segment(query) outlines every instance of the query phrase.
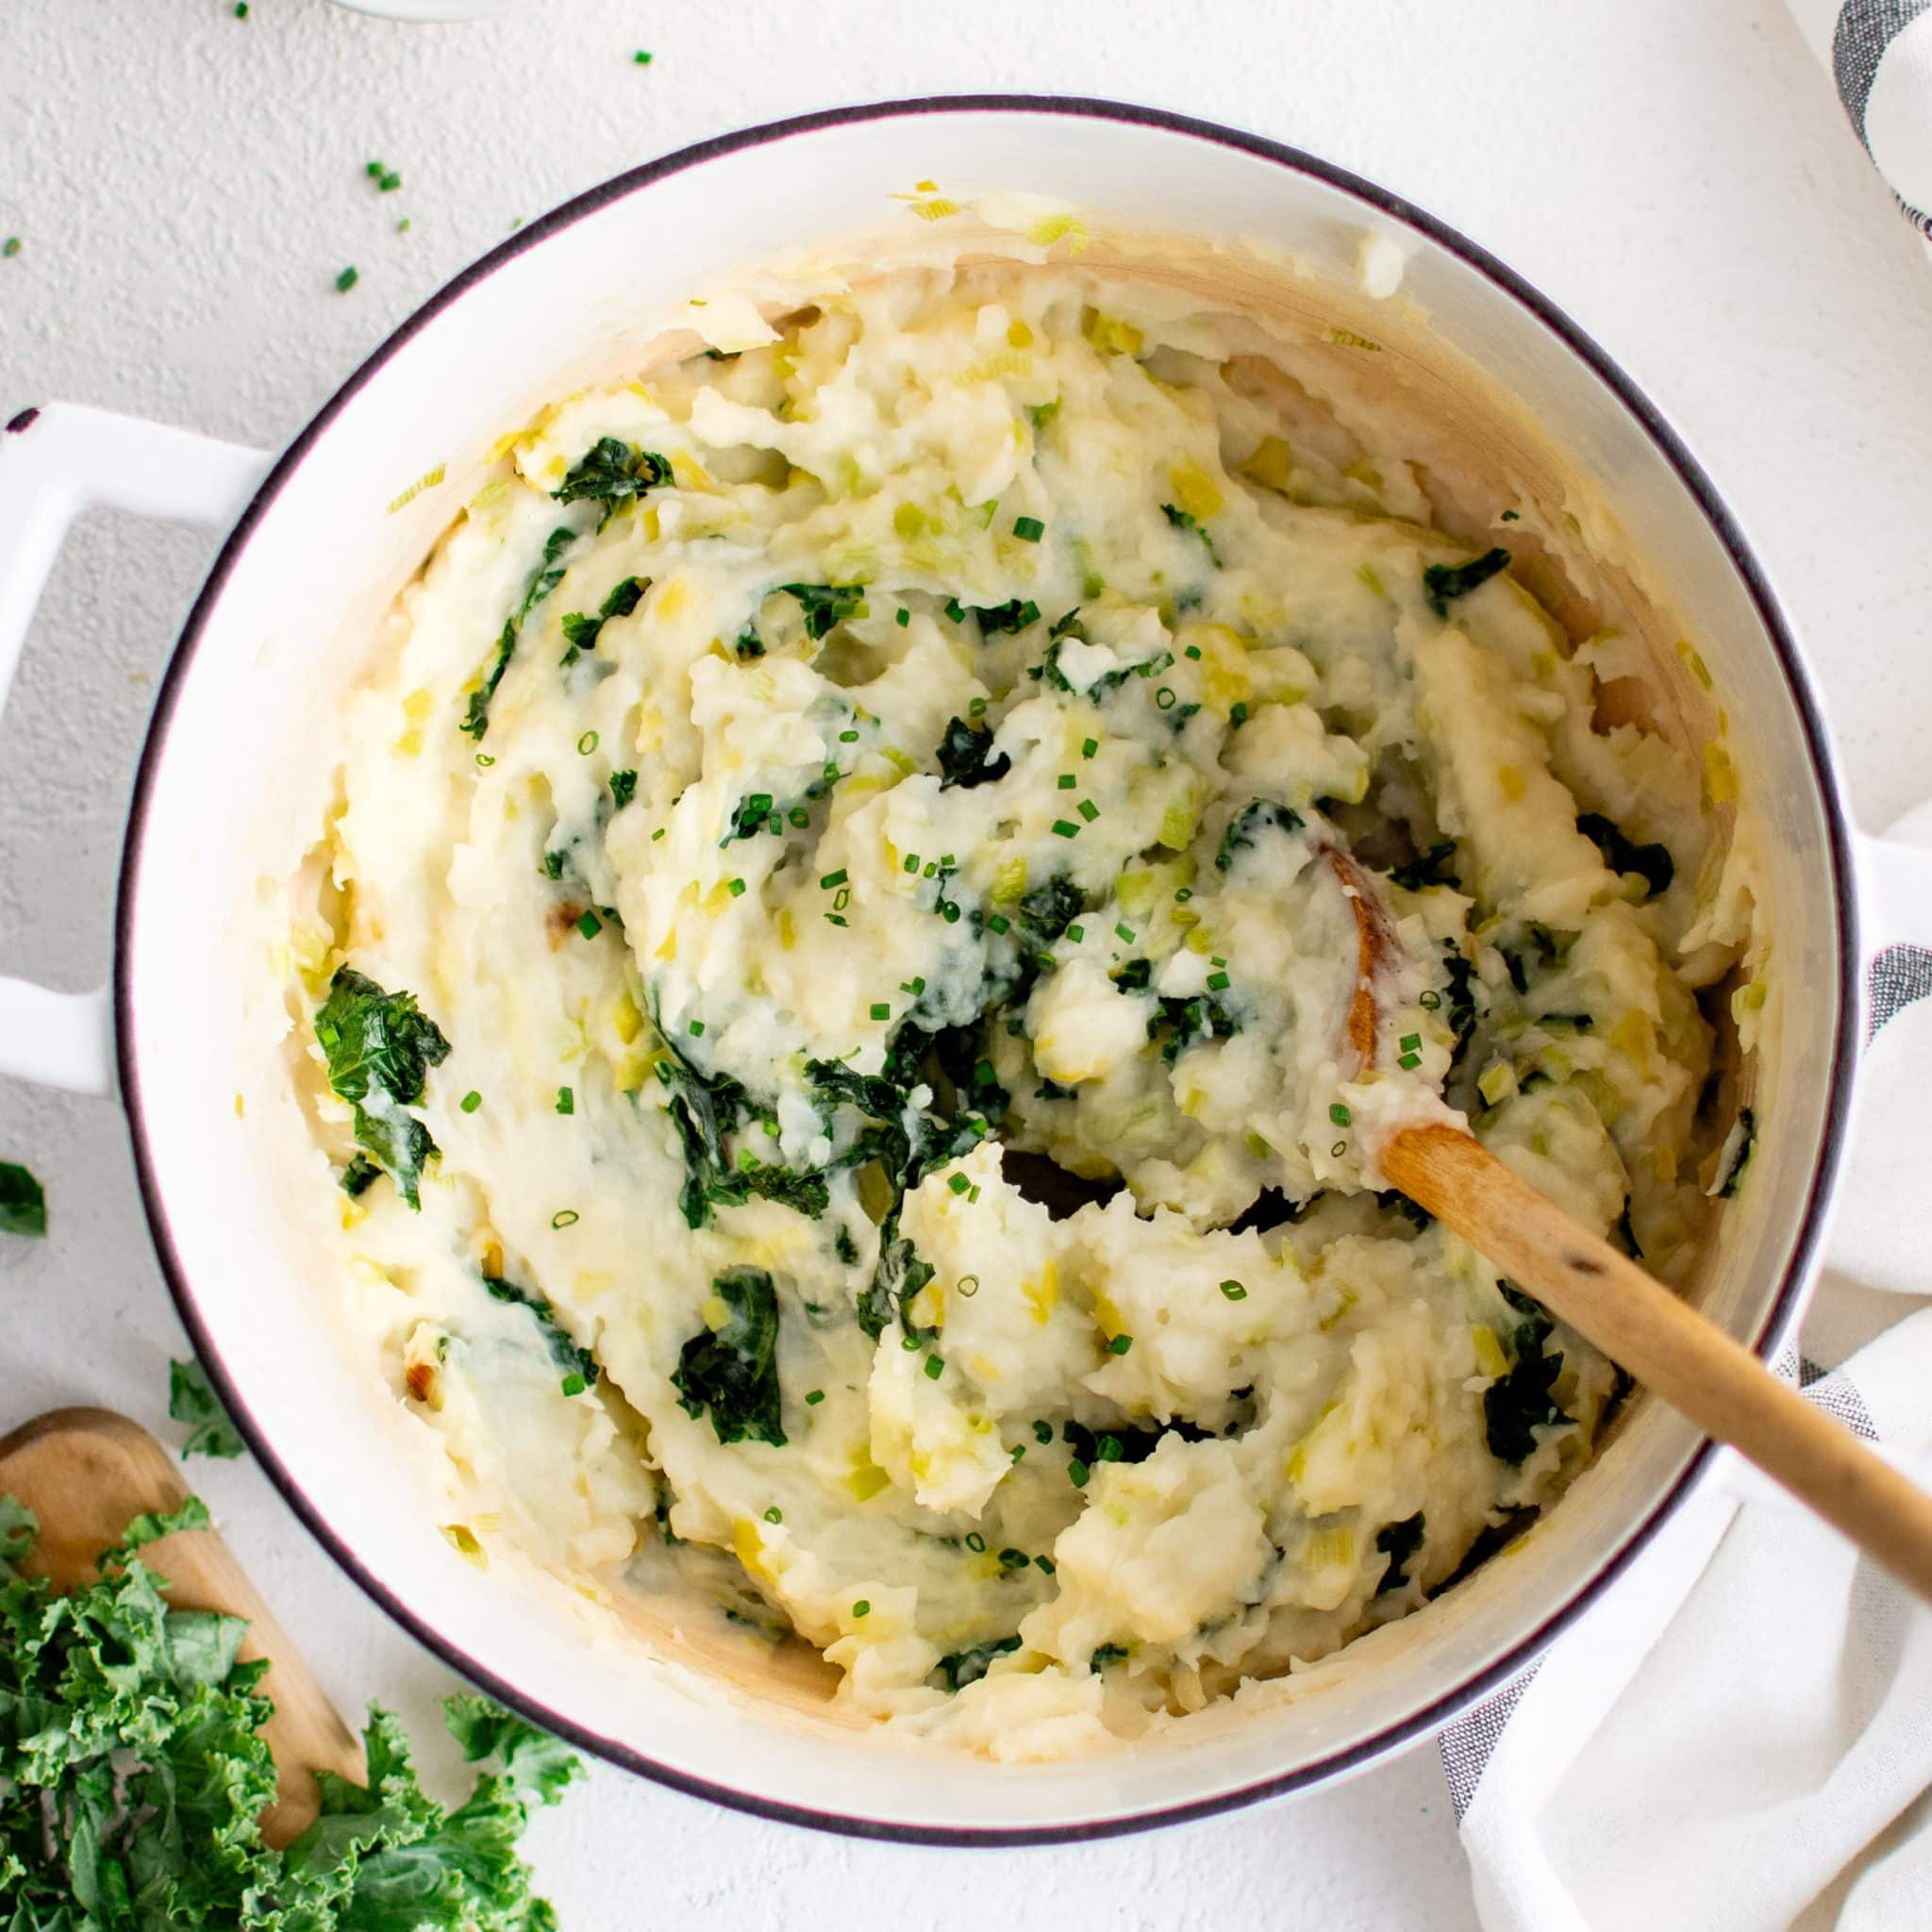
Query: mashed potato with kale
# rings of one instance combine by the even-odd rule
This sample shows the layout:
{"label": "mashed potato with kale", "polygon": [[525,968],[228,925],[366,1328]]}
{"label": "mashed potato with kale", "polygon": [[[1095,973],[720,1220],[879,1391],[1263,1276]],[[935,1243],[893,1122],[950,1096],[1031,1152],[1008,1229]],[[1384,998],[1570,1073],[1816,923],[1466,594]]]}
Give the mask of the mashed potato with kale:
{"label": "mashed potato with kale", "polygon": [[1474,543],[1439,532],[1431,478],[1324,387],[1287,333],[1066,267],[987,263],[842,286],[738,345],[558,403],[513,441],[393,614],[374,676],[354,694],[317,917],[296,934],[317,1135],[343,1189],[350,1304],[399,1400],[446,1448],[462,1515],[443,1531],[478,1562],[506,1547],[601,1591],[664,1565],[759,1642],[795,1631],[835,1664],[851,1712],[1009,1757],[1054,1755],[1142,1730],[1417,1608],[1497,1528],[1554,1499],[1590,1455],[1615,1372],[1455,1237],[1374,1182],[1365,1122],[1444,1102],[1537,1187],[1669,1275],[1700,1238],[1709,1168],[1694,1125],[1713,1051],[1697,996],[1736,953],[1709,942],[1722,839],[1695,760],[1635,723],[1599,728],[1598,691],[1632,668],[1618,638],[1573,642],[1512,574],[1512,510]]}

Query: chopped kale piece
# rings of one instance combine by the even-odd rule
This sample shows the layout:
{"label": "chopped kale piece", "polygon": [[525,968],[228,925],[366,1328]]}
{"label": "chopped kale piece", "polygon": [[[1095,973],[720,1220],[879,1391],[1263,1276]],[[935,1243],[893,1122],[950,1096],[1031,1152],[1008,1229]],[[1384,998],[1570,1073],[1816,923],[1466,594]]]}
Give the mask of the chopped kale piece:
{"label": "chopped kale piece", "polygon": [[1129,1654],[1125,1646],[1114,1643],[1107,1643],[1099,1646],[1091,1654],[1090,1668],[1096,1673],[1104,1671],[1115,1663],[1125,1660]]}
{"label": "chopped kale piece", "polygon": [[1473,591],[1507,567],[1511,559],[1511,552],[1499,546],[1459,565],[1430,564],[1424,571],[1424,595],[1429,608],[1440,619],[1447,619],[1447,603]]}
{"label": "chopped kale piece", "polygon": [[1621,874],[1633,874],[1644,879],[1647,899],[1667,891],[1674,875],[1674,864],[1668,847],[1659,842],[1640,845],[1629,840],[1614,823],[1600,814],[1589,813],[1578,816],[1576,829],[1599,847],[1609,869]]}
{"label": "chopped kale piece", "polygon": [[333,975],[327,999],[315,1016],[315,1034],[325,1054],[331,1089],[354,1108],[355,1140],[387,1170],[411,1208],[419,1207],[419,1181],[424,1163],[437,1149],[425,1126],[405,1109],[424,1100],[427,1068],[441,1064],[450,1051],[449,1042],[408,993],[389,994],[364,975],[344,965]]}
{"label": "chopped kale piece", "polygon": [[1720,1173],[1714,1184],[1715,1198],[1729,1198],[1735,1194],[1755,1148],[1756,1124],[1754,1109],[1746,1106],[1740,1109],[1734,1125],[1720,1151]]}
{"label": "chopped kale piece", "polygon": [[1161,1041],[1160,1057],[1164,1064],[1172,1068],[1188,1050],[1212,1038],[1229,1039],[1241,1031],[1240,1024],[1219,999],[1206,993],[1188,997],[1167,996],[1159,999],[1157,1013],[1148,1021],[1148,1038]]}
{"label": "chopped kale piece", "polygon": [[608,595],[594,618],[576,612],[567,613],[559,621],[568,646],[560,662],[567,667],[576,661],[579,656],[595,648],[601,630],[610,618],[630,615],[650,585],[650,580],[633,575],[624,578]]}
{"label": "chopped kale piece", "polygon": [[47,1222],[44,1193],[40,1182],[28,1169],[16,1163],[0,1161],[0,1231],[20,1236],[44,1237]]}
{"label": "chopped kale piece", "polygon": [[1407,1518],[1386,1525],[1376,1536],[1375,1548],[1388,1557],[1389,1562],[1376,1591],[1378,1595],[1399,1588],[1407,1581],[1407,1567],[1412,1557],[1420,1550],[1424,1535],[1424,1516],[1421,1511]]}
{"label": "chopped kale piece", "polygon": [[1512,1365],[1484,1393],[1486,1441],[1492,1456],[1515,1468],[1536,1450],[1536,1428],[1573,1421],[1549,1393],[1561,1367],[1562,1356],[1546,1354],[1542,1344],[1554,1326],[1540,1306],[1505,1282],[1502,1287],[1505,1297],[1523,1318],[1507,1338]]}
{"label": "chopped kale piece", "polygon": [[838,624],[856,614],[864,598],[865,586],[861,584],[840,586],[793,583],[777,587],[799,602],[808,638],[815,641],[822,640]]}
{"label": "chopped kale piece", "polygon": [[1242,808],[1230,823],[1224,836],[1215,861],[1216,869],[1225,874],[1230,870],[1240,853],[1252,847],[1263,832],[1276,830],[1291,834],[1301,829],[1304,822],[1300,814],[1291,808],[1272,800],[1257,798]]}
{"label": "chopped kale piece", "polygon": [[1223,568],[1223,561],[1205,527],[1196,517],[1173,504],[1164,503],[1161,507],[1162,512],[1169,523],[1177,529],[1196,535],[1205,546],[1208,556],[1216,569]]}
{"label": "chopped kale piece", "polygon": [[567,569],[558,560],[577,536],[570,526],[558,526],[547,537],[539,564],[526,581],[523,595],[507,620],[497,639],[494,655],[481,683],[470,695],[460,730],[479,742],[487,733],[489,708],[513,657],[523,625],[536,606],[554,591]]}
{"label": "chopped kale piece", "polygon": [[340,1184],[343,1191],[352,1198],[359,1196],[381,1175],[383,1170],[365,1155],[358,1153],[344,1167],[340,1177]]}
{"label": "chopped kale piece", "polygon": [[997,607],[964,607],[967,613],[974,617],[983,635],[1016,634],[1039,621],[1041,614],[1038,605],[1031,600],[1015,597]]}
{"label": "chopped kale piece", "polygon": [[597,1380],[601,1372],[594,1351],[576,1342],[559,1321],[552,1305],[544,1298],[498,1276],[483,1274],[483,1286],[494,1300],[528,1309],[556,1366],[563,1373],[566,1393],[575,1393]]}
{"label": "chopped kale piece", "polygon": [[562,503],[594,499],[605,506],[598,526],[601,530],[624,504],[641,498],[651,490],[674,482],[671,461],[657,453],[637,448],[613,436],[599,439],[567,474],[562,485],[551,494]]}
{"label": "chopped kale piece", "polygon": [[1389,873],[1392,882],[1407,890],[1418,891],[1429,886],[1441,885],[1458,889],[1461,883],[1458,876],[1449,869],[1456,858],[1457,849],[1453,840],[1438,841],[1411,861],[1395,867]]}
{"label": "chopped kale piece", "polygon": [[1063,875],[1047,880],[1026,892],[1019,902],[1019,916],[1029,933],[1041,941],[1050,942],[1061,937],[1073,921],[1086,909],[1085,895],[1072,880]]}
{"label": "chopped kale piece", "polygon": [[781,1424],[781,1394],[776,1358],[779,1315],[772,1275],[760,1269],[738,1266],[713,1279],[713,1293],[724,1313],[720,1324],[685,1342],[671,1378],[686,1412],[694,1417],[708,1409],[714,1432],[722,1444],[752,1440],[781,1447],[788,1441]]}
{"label": "chopped kale piece", "polygon": [[1114,976],[1114,985],[1123,992],[1147,991],[1151,985],[1153,963],[1144,957],[1128,960]]}
{"label": "chopped kale piece", "polygon": [[1011,769],[1011,759],[1005,752],[995,752],[991,732],[974,728],[957,716],[950,719],[936,755],[942,775],[941,790],[974,788],[1001,778]]}
{"label": "chopped kale piece", "polygon": [[1477,982],[1474,964],[1463,955],[1454,940],[1445,940],[1443,943],[1444,968],[1447,980],[1446,1018],[1456,1039],[1452,1056],[1459,1055],[1474,1031],[1477,1017],[1474,990]]}
{"label": "chopped kale piece", "polygon": [[936,1670],[948,1692],[955,1692],[985,1676],[991,1662],[997,1657],[1016,1651],[1021,1645],[1021,1638],[1016,1634],[958,1651],[941,1657]]}

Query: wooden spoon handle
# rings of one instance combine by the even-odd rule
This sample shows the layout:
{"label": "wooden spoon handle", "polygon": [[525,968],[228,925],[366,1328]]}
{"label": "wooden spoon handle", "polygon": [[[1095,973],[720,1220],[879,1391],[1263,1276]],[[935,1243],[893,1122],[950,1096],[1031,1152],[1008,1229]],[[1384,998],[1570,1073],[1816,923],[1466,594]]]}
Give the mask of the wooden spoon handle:
{"label": "wooden spoon handle", "polygon": [[[15,1494],[39,1519],[41,1531],[30,1565],[64,1591],[92,1579],[100,1554],[118,1541],[136,1514],[176,1509],[189,1496],[173,1458],[145,1429],[116,1412],[92,1407],[69,1407],[45,1414],[0,1441],[0,1493]],[[163,1581],[168,1601],[177,1608],[214,1610],[245,1617],[251,1626],[239,1653],[243,1660],[267,1657],[272,1664],[259,1688],[275,1704],[275,1713],[261,1728],[277,1762],[278,1795],[260,1819],[264,1840],[276,1848],[291,1842],[318,1814],[319,1797],[311,1772],[325,1768],[360,1784],[367,1778],[363,1751],[219,1535],[208,1529],[158,1539],[140,1554]]]}
{"label": "wooden spoon handle", "polygon": [[1926,1600],[1932,1603],[1932,1499],[1834,1421],[1771,1374],[1756,1357],[1607,1242],[1589,1233],[1462,1130],[1431,1123],[1398,1129],[1379,1151],[1379,1166],[1389,1181],[1471,1242],[1480,1254],[1711,1437],[1736,1448]]}

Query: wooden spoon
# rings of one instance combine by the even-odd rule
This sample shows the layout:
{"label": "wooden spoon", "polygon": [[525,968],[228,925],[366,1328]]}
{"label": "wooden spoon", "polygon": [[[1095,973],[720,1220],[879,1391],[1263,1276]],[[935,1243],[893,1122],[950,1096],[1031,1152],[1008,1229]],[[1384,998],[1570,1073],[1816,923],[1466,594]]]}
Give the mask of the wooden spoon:
{"label": "wooden spoon", "polygon": [[[41,1532],[28,1566],[64,1591],[94,1578],[99,1556],[120,1540],[128,1523],[142,1512],[177,1509],[189,1493],[169,1453],[142,1426],[111,1410],[78,1406],[49,1412],[0,1440],[0,1493],[12,1493],[38,1517]],[[261,1729],[277,1763],[278,1795],[259,1821],[265,1842],[277,1849],[294,1840],[318,1814],[319,1796],[312,1772],[324,1768],[361,1785],[367,1776],[363,1747],[342,1721],[219,1535],[202,1529],[172,1535],[142,1547],[141,1557],[163,1581],[166,1599],[177,1608],[215,1610],[247,1618],[250,1627],[239,1653],[242,1660],[267,1657],[272,1664],[259,1688],[275,1708]]]}
{"label": "wooden spoon", "polygon": [[[1932,1603],[1932,1498],[1771,1373],[1758,1358],[1608,1243],[1585,1229],[1460,1128],[1431,1122],[1397,1129],[1374,1152],[1385,1180],[1466,1239],[1475,1250],[1710,1437],[1738,1450],[1926,1600]],[[1392,920],[1374,880],[1339,846],[1318,846],[1354,912],[1357,942],[1355,984],[1345,1024],[1345,1051],[1363,1069],[1374,1064],[1381,1023],[1376,993],[1393,952]]]}
{"label": "wooden spoon", "polygon": [[1587,1231],[1463,1130],[1436,1123],[1399,1127],[1375,1152],[1386,1180],[1467,1240],[1487,1259],[1712,1438],[1734,1447],[1927,1601],[1932,1603],[1932,1499],[1824,1413],[1774,1376],[1759,1359],[1611,1245]]}

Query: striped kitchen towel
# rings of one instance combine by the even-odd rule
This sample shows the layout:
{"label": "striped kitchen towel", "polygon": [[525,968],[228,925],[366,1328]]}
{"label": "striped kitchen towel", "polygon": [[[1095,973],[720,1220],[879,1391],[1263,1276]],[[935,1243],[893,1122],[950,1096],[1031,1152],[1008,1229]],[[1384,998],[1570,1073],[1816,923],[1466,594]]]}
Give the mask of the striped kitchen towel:
{"label": "striped kitchen towel", "polygon": [[1901,207],[1932,246],[1932,0],[1790,0],[1790,8],[1807,42],[1831,73],[1851,125]]}
{"label": "striped kitchen towel", "polygon": [[[1724,1471],[1680,1509],[1622,1579],[1523,1676],[1443,1732],[1440,1745],[1485,1932],[1607,1932],[1636,1925],[1703,1932],[1893,1932],[1932,1923],[1932,1613],[1754,1471],[1727,1457]],[[1813,1400],[1932,1486],[1932,1266],[1923,1225],[1932,1140],[1932,952],[1901,946],[1880,957],[1872,975],[1874,1039],[1863,1069],[1827,1271],[1804,1325],[1804,1354],[1780,1364]],[[1921,808],[1897,832],[1932,845],[1932,810]]]}

